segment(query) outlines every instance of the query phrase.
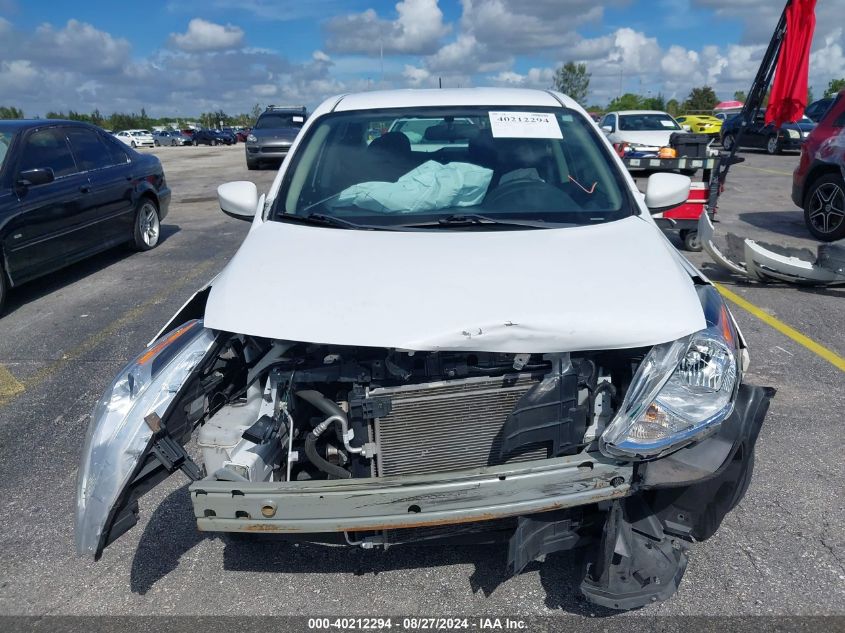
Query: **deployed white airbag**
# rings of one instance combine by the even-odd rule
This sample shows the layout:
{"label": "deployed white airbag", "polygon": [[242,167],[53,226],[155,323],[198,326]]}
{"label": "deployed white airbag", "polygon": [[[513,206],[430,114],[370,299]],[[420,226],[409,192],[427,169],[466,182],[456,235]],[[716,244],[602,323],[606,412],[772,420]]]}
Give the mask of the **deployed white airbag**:
{"label": "deployed white airbag", "polygon": [[365,182],[346,188],[330,205],[334,207],[355,207],[381,213],[423,213],[440,209],[477,206],[483,200],[492,179],[493,171],[473,164],[456,162],[444,165],[435,161],[428,161],[398,179],[398,182]]}

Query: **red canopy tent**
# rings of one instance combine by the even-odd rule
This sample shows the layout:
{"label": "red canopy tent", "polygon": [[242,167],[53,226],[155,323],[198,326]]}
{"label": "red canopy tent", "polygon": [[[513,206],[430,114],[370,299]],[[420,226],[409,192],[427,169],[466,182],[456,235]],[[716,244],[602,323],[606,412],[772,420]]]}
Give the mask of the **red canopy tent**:
{"label": "red canopy tent", "polygon": [[807,104],[810,51],[816,22],[814,10],[817,0],[792,0],[785,10],[786,20],[786,32],[777,65],[776,73],[766,114],[766,123],[773,123],[778,127],[789,121],[797,121],[802,117]]}

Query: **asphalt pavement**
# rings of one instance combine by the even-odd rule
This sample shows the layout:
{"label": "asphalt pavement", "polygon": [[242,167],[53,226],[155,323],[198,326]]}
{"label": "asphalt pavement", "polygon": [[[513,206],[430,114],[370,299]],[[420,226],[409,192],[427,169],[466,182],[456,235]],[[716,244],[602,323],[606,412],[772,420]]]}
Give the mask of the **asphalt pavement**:
{"label": "asphalt pavement", "polygon": [[[490,615],[609,614],[578,599],[577,586],[583,560],[579,554],[555,554],[512,579],[505,574],[505,549],[487,546],[402,548],[381,551],[289,544],[269,539],[251,542],[196,531],[184,475],[176,474],[141,500],[141,522],[107,549],[98,563],[76,557],[72,543],[77,463],[92,406],[115,373],[148,342],[193,291],[217,273],[233,255],[247,232],[248,224],[224,216],[216,205],[215,186],[229,180],[254,180],[266,192],[276,171],[247,171],[240,146],[158,148],[174,196],[160,247],[146,254],[117,249],[12,292],[0,328],[0,614],[181,614]],[[752,367],[746,381],[779,389],[757,443],[755,475],[746,497],[711,540],[692,546],[690,563],[679,592],[670,601],[629,615],[802,615],[845,614],[845,373],[741,308],[732,309],[751,348]],[[816,249],[788,195],[797,154],[772,157],[748,152],[746,164],[735,167],[721,206],[717,231],[779,244]],[[841,357],[845,355],[845,291],[750,283],[724,274],[701,253],[689,256],[708,276]]]}

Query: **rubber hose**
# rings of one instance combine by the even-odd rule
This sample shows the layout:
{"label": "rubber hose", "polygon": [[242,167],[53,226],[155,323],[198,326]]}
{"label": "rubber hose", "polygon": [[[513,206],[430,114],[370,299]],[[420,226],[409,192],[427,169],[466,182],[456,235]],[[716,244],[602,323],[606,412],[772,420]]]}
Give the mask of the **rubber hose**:
{"label": "rubber hose", "polygon": [[329,475],[339,479],[351,478],[353,474],[345,469],[329,462],[319,455],[316,449],[317,436],[315,436],[313,432],[309,432],[305,440],[304,450],[307,456],[313,465],[321,471]]}

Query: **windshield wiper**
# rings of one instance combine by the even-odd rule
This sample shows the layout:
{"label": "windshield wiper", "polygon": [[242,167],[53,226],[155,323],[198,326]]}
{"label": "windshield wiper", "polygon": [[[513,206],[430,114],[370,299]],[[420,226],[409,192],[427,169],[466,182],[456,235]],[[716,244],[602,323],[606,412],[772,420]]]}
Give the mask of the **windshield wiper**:
{"label": "windshield wiper", "polygon": [[545,229],[567,227],[576,225],[567,223],[551,223],[542,221],[522,220],[506,218],[494,218],[478,214],[455,214],[430,222],[415,224],[403,224],[401,228],[435,228],[442,227],[446,228],[460,226],[466,227],[475,226],[494,226],[513,227]]}
{"label": "windshield wiper", "polygon": [[290,221],[305,224],[321,226],[329,226],[337,228],[352,229],[368,229],[377,228],[364,225],[360,225],[344,219],[317,213],[311,213],[305,216],[290,214],[280,214],[278,217],[279,221]]}

